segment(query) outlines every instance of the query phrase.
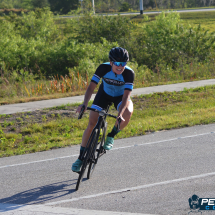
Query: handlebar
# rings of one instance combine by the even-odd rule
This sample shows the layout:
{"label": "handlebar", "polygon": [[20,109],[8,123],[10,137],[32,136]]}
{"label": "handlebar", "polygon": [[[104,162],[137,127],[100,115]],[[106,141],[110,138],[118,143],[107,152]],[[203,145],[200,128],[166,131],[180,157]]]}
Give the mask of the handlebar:
{"label": "handlebar", "polygon": [[[89,110],[100,113],[101,112],[105,115],[112,117],[116,119],[117,119],[117,116],[115,116],[111,114],[107,113],[103,111],[100,111],[96,109],[89,107],[87,107],[87,110]],[[81,119],[84,113],[85,107],[85,105],[83,105],[79,114],[78,119]],[[118,118],[118,123],[117,128],[119,131],[120,124],[122,120],[121,118]]]}
{"label": "handlebar", "polygon": [[[105,111],[100,111],[96,109],[89,107],[87,107],[87,110],[89,110],[100,113],[101,112],[105,115],[115,118],[117,118],[117,117],[108,113],[103,112]],[[83,105],[79,114],[78,119],[81,119],[84,113],[85,107],[85,105]]]}

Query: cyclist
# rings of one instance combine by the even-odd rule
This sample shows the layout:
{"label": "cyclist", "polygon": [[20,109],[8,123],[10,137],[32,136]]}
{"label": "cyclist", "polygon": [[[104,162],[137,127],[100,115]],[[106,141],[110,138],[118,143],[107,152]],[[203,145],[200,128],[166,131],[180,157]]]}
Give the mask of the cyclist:
{"label": "cyclist", "polygon": [[[88,103],[97,85],[102,77],[102,82],[96,95],[91,108],[99,110],[106,109],[109,103],[114,103],[115,108],[118,110],[118,118],[121,118],[120,129],[121,131],[129,123],[131,116],[133,112],[133,104],[130,98],[131,92],[133,88],[134,75],[134,71],[126,65],[129,60],[129,55],[126,49],[119,47],[115,47],[110,50],[109,54],[109,58],[110,62],[104,63],[99,66],[94,74],[90,83],[86,91],[83,104],[78,107],[76,112],[80,112],[83,105],[87,108]],[[90,113],[88,125],[84,133],[82,138],[82,142],[80,150],[80,154],[77,160],[73,164],[71,169],[75,172],[79,172],[81,168],[83,162],[81,158],[91,133],[97,122],[99,115],[97,112],[91,111]],[[111,132],[107,136],[106,141],[104,145],[104,149],[109,150],[113,147],[114,137],[119,131],[117,130],[118,120],[116,122]]]}

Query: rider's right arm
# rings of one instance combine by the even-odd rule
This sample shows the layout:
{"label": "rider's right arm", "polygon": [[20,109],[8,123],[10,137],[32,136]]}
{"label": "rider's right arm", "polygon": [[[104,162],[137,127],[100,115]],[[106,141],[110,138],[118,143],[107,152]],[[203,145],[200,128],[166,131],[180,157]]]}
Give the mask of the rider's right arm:
{"label": "rider's right arm", "polygon": [[87,106],[89,101],[97,85],[100,80],[105,74],[111,70],[111,68],[110,63],[103,63],[105,64],[101,64],[97,69],[93,76],[89,85],[85,94],[85,95],[83,106],[84,104],[86,108]]}
{"label": "rider's right arm", "polygon": [[110,63],[104,63],[100,65],[99,66],[93,76],[91,80],[91,82],[95,82],[93,83],[98,84],[101,78],[107,73],[111,71],[111,68]]}
{"label": "rider's right arm", "polygon": [[96,83],[92,82],[91,81],[86,91],[84,99],[84,103],[82,103],[86,106],[84,107],[87,107],[89,101],[97,85]]}

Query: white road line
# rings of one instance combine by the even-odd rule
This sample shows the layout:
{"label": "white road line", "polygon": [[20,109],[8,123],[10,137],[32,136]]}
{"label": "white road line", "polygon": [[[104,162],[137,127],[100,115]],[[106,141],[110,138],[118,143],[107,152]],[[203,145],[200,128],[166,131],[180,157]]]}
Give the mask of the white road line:
{"label": "white road line", "polygon": [[210,132],[206,133],[200,134],[188,136],[175,138],[165,140],[152,142],[147,143],[137,144],[129,146],[114,148],[113,147],[112,151],[115,150],[127,148],[138,146],[150,145],[155,144],[166,142],[177,140],[182,139],[191,138],[199,136],[202,136],[210,134],[214,134],[215,132]]}
{"label": "white road line", "polygon": [[[168,142],[181,139],[191,138],[201,136],[212,134],[214,134],[215,132],[211,131],[213,132],[211,132],[200,134],[194,135],[182,137],[180,137],[164,140],[152,142],[146,143],[137,144],[123,147],[114,148],[110,151],[116,150],[128,148],[132,147],[141,146],[156,144],[167,142]],[[0,166],[0,170],[1,169],[9,167],[13,167],[15,166],[26,165],[36,163],[45,162],[59,159],[63,159],[73,157],[75,157],[79,155],[77,154],[73,155],[67,156],[53,158],[49,159],[35,161],[23,163],[18,164],[14,164],[10,165]]]}
{"label": "white road line", "polygon": [[172,183],[185,181],[194,179],[198,179],[210,176],[215,176],[215,172],[211,172],[213,173],[208,173],[194,176],[190,176],[188,177],[171,180],[149,184],[134,187],[126,188],[122,189],[113,191],[106,192],[92,195],[79,197],[77,198],[73,198],[71,199],[58,201],[44,204],[45,205],[55,205],[69,202],[78,201],[84,199],[88,199],[111,194],[115,194],[125,192],[142,189],[148,188],[156,186],[171,184]]}
{"label": "white road line", "polygon": [[45,162],[54,160],[67,158],[72,157],[78,156],[78,154],[73,155],[61,157],[58,157],[49,159],[34,161],[25,163],[15,164],[3,166],[0,167],[1,170],[1,168],[12,167],[17,166],[30,164],[42,162]]}

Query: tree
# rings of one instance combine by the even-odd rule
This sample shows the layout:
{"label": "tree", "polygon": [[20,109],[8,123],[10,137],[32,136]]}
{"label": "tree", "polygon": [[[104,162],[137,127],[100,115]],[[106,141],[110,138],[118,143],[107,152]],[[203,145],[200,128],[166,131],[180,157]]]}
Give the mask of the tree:
{"label": "tree", "polygon": [[0,1],[0,8],[4,8],[8,9],[13,8],[13,5],[11,1],[2,0],[4,1]]}
{"label": "tree", "polygon": [[48,0],[32,0],[32,4],[34,8],[39,8],[48,7],[49,5],[49,4]]}
{"label": "tree", "polygon": [[50,5],[51,9],[51,11],[55,12],[59,12],[63,14],[66,14],[72,10],[76,10],[78,8],[79,4],[79,0],[49,0]]}
{"label": "tree", "polygon": [[129,11],[129,10],[131,6],[129,3],[125,2],[123,3],[122,3],[121,7],[120,12],[124,12]]}
{"label": "tree", "polygon": [[22,0],[21,2],[21,6],[20,4],[21,8],[26,9],[32,9],[33,6],[32,1],[32,0]]}

